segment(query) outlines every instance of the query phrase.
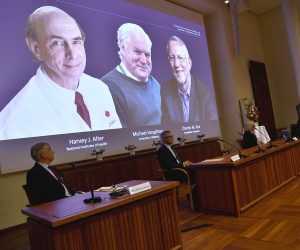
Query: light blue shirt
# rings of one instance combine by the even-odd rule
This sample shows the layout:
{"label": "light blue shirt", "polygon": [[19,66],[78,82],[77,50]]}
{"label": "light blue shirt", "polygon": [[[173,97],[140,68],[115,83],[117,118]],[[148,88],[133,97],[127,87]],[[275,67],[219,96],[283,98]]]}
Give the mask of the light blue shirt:
{"label": "light blue shirt", "polygon": [[189,85],[186,93],[183,93],[178,87],[178,94],[180,98],[182,106],[183,113],[184,117],[184,121],[187,122],[189,121],[189,110],[190,102],[190,98],[191,82]]}

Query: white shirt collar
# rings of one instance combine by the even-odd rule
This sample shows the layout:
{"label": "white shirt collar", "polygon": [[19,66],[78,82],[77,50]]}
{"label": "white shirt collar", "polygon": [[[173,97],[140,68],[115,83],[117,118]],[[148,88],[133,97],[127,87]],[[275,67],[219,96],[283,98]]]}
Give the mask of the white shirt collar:
{"label": "white shirt collar", "polygon": [[171,149],[171,145],[167,144],[162,143],[164,144],[162,145],[164,145],[169,149]]}
{"label": "white shirt collar", "polygon": [[[187,92],[188,96],[190,96],[191,87],[192,81],[191,81],[188,87]],[[178,86],[178,92],[183,95],[185,94],[180,90],[180,89]]]}
{"label": "white shirt collar", "polygon": [[41,76],[47,79],[47,81],[44,81],[43,84],[47,84],[52,86],[51,87],[57,91],[58,93],[62,93],[63,95],[70,96],[74,96],[76,91],[79,91],[80,93],[80,79],[79,77],[79,81],[77,89],[75,90],[68,89],[61,86],[52,80],[44,69],[40,66],[37,73]]}
{"label": "white shirt collar", "polygon": [[147,82],[148,80],[148,76],[147,79],[145,81],[141,81],[130,73],[130,71],[128,70],[123,62],[122,62],[116,67],[117,71],[118,71],[123,74],[124,74],[129,77],[135,80],[135,81],[142,82]]}
{"label": "white shirt collar", "polygon": [[42,167],[47,171],[54,177],[57,179],[57,178],[53,172],[47,167],[50,167],[46,164],[41,162],[37,162],[40,166],[41,164],[41,168]]}

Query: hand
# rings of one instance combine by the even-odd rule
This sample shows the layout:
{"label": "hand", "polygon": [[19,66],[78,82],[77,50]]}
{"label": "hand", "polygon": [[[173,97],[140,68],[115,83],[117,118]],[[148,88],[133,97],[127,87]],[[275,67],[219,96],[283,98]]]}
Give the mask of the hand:
{"label": "hand", "polygon": [[185,167],[189,167],[193,165],[193,162],[192,162],[188,160],[188,161],[183,162],[183,166]]}

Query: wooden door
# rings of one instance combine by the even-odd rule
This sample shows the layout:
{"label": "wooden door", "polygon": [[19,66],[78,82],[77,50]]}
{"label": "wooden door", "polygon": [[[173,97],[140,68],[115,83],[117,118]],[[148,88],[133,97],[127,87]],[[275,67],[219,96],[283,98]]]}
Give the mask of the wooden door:
{"label": "wooden door", "polygon": [[268,81],[265,65],[266,64],[250,60],[249,63],[249,70],[252,86],[255,103],[258,108],[260,113],[259,124],[265,126],[272,140],[276,137],[276,128],[271,98]]}

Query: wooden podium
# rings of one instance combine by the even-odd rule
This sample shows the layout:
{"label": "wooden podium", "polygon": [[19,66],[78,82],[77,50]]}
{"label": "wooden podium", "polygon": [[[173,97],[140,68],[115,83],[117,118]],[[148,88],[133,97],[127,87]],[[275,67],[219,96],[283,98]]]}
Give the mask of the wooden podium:
{"label": "wooden podium", "polygon": [[246,209],[292,180],[300,173],[300,162],[299,158],[300,148],[300,140],[290,143],[278,142],[274,143],[278,147],[268,149],[264,152],[256,153],[257,147],[245,150],[241,153],[249,156],[232,163],[229,155],[220,157],[220,161],[214,160],[200,162],[194,165],[197,181],[197,190],[199,194],[198,200],[202,211],[206,212],[229,215],[238,216]]}
{"label": "wooden podium", "polygon": [[[31,248],[32,250],[69,249],[67,250],[114,249],[127,250],[136,249],[162,250],[169,249],[182,249],[182,247],[176,198],[176,192],[177,182],[150,181],[151,186],[151,190],[144,191],[134,195],[127,195],[118,199],[111,199],[108,192],[95,192],[95,195],[100,195],[103,199],[100,203],[90,204],[85,204],[83,200],[90,197],[90,193],[83,194],[43,204],[22,209],[23,213],[28,216],[28,224]],[[122,185],[133,186],[145,182],[141,180],[135,180],[119,184]]]}

